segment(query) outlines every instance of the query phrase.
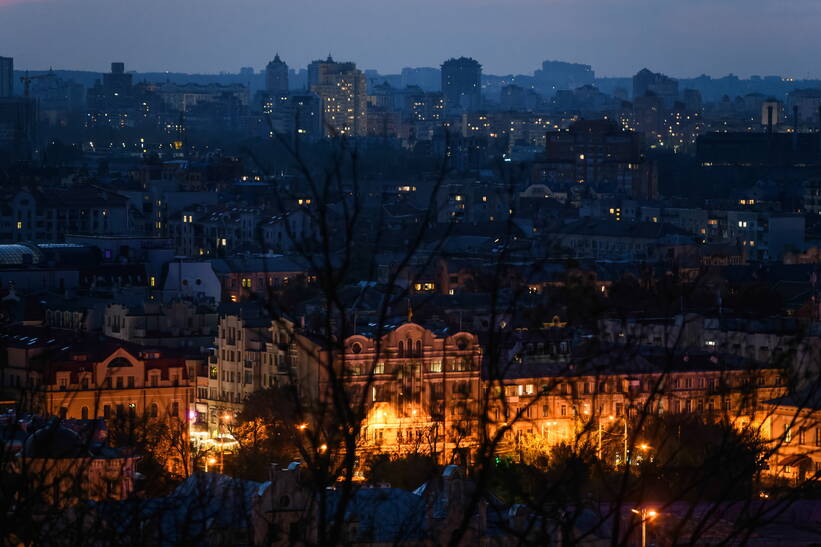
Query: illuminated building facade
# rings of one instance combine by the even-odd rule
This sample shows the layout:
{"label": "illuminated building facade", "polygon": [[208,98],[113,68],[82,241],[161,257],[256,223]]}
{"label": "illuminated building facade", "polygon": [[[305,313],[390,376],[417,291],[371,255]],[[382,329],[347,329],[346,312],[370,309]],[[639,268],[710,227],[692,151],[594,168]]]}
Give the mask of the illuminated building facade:
{"label": "illuminated building facade", "polygon": [[147,416],[151,418],[185,420],[188,416],[192,398],[189,369],[187,361],[176,352],[143,348],[129,349],[113,342],[105,342],[94,347],[70,348],[62,358],[49,364],[49,373],[43,383],[46,410],[48,414],[75,419],[106,418]]}
{"label": "illuminated building facade", "polygon": [[88,419],[101,418],[112,423],[135,427],[143,420],[168,424],[168,434],[182,449],[168,454],[165,464],[170,471],[183,472],[188,465],[187,449],[190,437],[190,424],[198,419],[193,407],[193,378],[197,360],[189,362],[177,352],[166,349],[159,350],[127,346],[111,341],[93,344],[90,340],[83,346],[69,347],[64,354],[47,365],[48,372],[41,387],[45,413],[65,419]]}
{"label": "illuminated building facade", "polygon": [[326,137],[341,136],[367,136],[367,83],[365,75],[359,70],[353,62],[336,62],[329,56],[326,61],[314,61],[309,67],[309,80],[310,90],[319,96],[321,104],[322,123]]}
{"label": "illuminated building facade", "polygon": [[[362,451],[396,453],[421,452],[439,455],[445,460],[466,461],[476,444],[478,419],[482,396],[480,376],[482,353],[477,336],[466,332],[449,333],[432,331],[412,322],[408,322],[376,339],[364,334],[356,334],[345,339],[344,352],[336,362],[345,386],[355,400],[363,400],[367,413],[361,429]],[[332,397],[332,386],[326,377],[320,380],[320,397]]]}
{"label": "illuminated building facade", "polygon": [[641,443],[630,430],[634,420],[645,414],[691,414],[718,421],[726,420],[741,429],[746,426],[761,427],[762,423],[758,414],[770,399],[783,395],[787,389],[781,371],[774,367],[755,367],[752,362],[736,358],[702,354],[677,356],[640,354],[634,350],[617,349],[586,359],[570,355],[567,341],[539,336],[540,342],[530,341],[517,346],[518,353],[502,380],[503,387],[494,389],[489,407],[491,422],[497,428],[511,424],[500,447],[501,452],[516,453],[528,445],[545,448],[562,443],[597,443],[600,428],[616,461],[623,460],[625,430],[630,448]]}

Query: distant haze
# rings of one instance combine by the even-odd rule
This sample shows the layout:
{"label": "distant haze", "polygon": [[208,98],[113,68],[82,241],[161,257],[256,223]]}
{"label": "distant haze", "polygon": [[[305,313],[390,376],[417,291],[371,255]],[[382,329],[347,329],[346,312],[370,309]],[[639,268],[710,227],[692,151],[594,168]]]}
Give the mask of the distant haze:
{"label": "distant haze", "polygon": [[336,59],[354,61],[362,68],[374,68],[383,73],[396,73],[404,66],[437,66],[450,56],[470,55],[483,64],[486,74],[531,73],[547,58],[591,64],[598,76],[631,75],[643,66],[675,76],[775,74],[799,78],[821,76],[817,53],[821,50],[821,0],[303,0],[299,1],[261,0],[0,0],[0,55],[15,57],[16,68],[27,69],[61,68],[106,71],[111,61],[125,61],[127,70],[213,73],[222,71],[237,72],[242,65],[261,69],[276,52],[292,67],[298,68],[331,52]]}

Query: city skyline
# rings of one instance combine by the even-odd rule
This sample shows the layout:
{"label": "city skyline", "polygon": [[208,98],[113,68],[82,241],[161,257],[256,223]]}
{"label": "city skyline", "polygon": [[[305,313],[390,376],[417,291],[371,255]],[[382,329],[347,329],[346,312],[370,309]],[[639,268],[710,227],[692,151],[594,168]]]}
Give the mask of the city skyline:
{"label": "city skyline", "polygon": [[[784,6],[762,0],[742,4],[732,1],[687,3],[653,2],[633,0],[625,4],[593,0],[572,3],[562,0],[546,4],[525,0],[504,3],[488,1],[470,5],[467,13],[465,1],[398,3],[401,20],[371,0],[340,6],[321,0],[310,6],[269,6],[256,0],[247,0],[241,9],[209,0],[194,7],[180,3],[169,5],[155,1],[114,7],[99,0],[53,1],[0,0],[0,51],[15,58],[18,69],[42,70],[49,67],[99,71],[116,57],[132,70],[201,73],[237,72],[244,65],[261,71],[276,51],[292,67],[299,69],[330,51],[336,58],[353,60],[360,68],[395,74],[407,66],[438,66],[448,57],[470,56],[480,61],[486,74],[530,74],[545,58],[591,64],[599,77],[632,75],[645,66],[675,77],[720,76],[732,73],[742,76],[776,74],[793,78],[821,77],[812,54],[821,44],[812,31],[814,16],[821,15],[821,6],[804,0]],[[763,20],[777,41],[760,35]],[[454,28],[451,21],[464,21]],[[555,26],[545,22],[562,21]]]}

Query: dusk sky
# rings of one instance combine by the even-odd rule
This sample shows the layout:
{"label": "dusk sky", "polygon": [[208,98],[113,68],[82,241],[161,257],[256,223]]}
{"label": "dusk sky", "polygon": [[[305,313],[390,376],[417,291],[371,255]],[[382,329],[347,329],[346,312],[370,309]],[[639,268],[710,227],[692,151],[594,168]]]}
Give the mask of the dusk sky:
{"label": "dusk sky", "polygon": [[111,61],[125,61],[128,71],[237,72],[242,65],[261,69],[277,50],[289,66],[299,68],[331,51],[337,60],[353,60],[363,69],[374,68],[384,73],[395,73],[405,66],[438,66],[447,56],[472,56],[482,63],[487,74],[530,73],[546,59],[591,63],[598,76],[631,75],[644,66],[676,76],[775,74],[800,78],[821,76],[819,65],[821,2],[814,0],[308,0],[292,2],[261,0],[0,0],[0,55],[14,56],[17,69],[61,68],[106,71]]}

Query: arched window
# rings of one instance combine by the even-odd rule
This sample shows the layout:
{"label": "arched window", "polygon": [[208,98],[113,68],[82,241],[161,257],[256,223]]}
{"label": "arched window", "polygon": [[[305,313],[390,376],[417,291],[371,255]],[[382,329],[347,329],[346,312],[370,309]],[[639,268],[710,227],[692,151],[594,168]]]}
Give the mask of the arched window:
{"label": "arched window", "polygon": [[117,357],[111,361],[108,365],[109,368],[128,367],[134,366],[126,359],[121,357]]}
{"label": "arched window", "polygon": [[150,417],[154,418],[158,417],[158,406],[155,402],[150,405]]}
{"label": "arched window", "polygon": [[412,338],[407,338],[406,344],[407,350],[407,357],[412,357],[414,356],[413,351],[413,343],[411,339]]}
{"label": "arched window", "polygon": [[398,346],[398,356],[401,357],[399,358],[404,357],[404,343],[401,341],[399,341]]}
{"label": "arched window", "polygon": [[89,417],[89,411],[88,407],[84,406],[83,406],[81,410],[81,417],[83,420],[87,420]]}
{"label": "arched window", "polygon": [[422,344],[421,340],[417,340],[416,343],[416,357],[422,357]]}

